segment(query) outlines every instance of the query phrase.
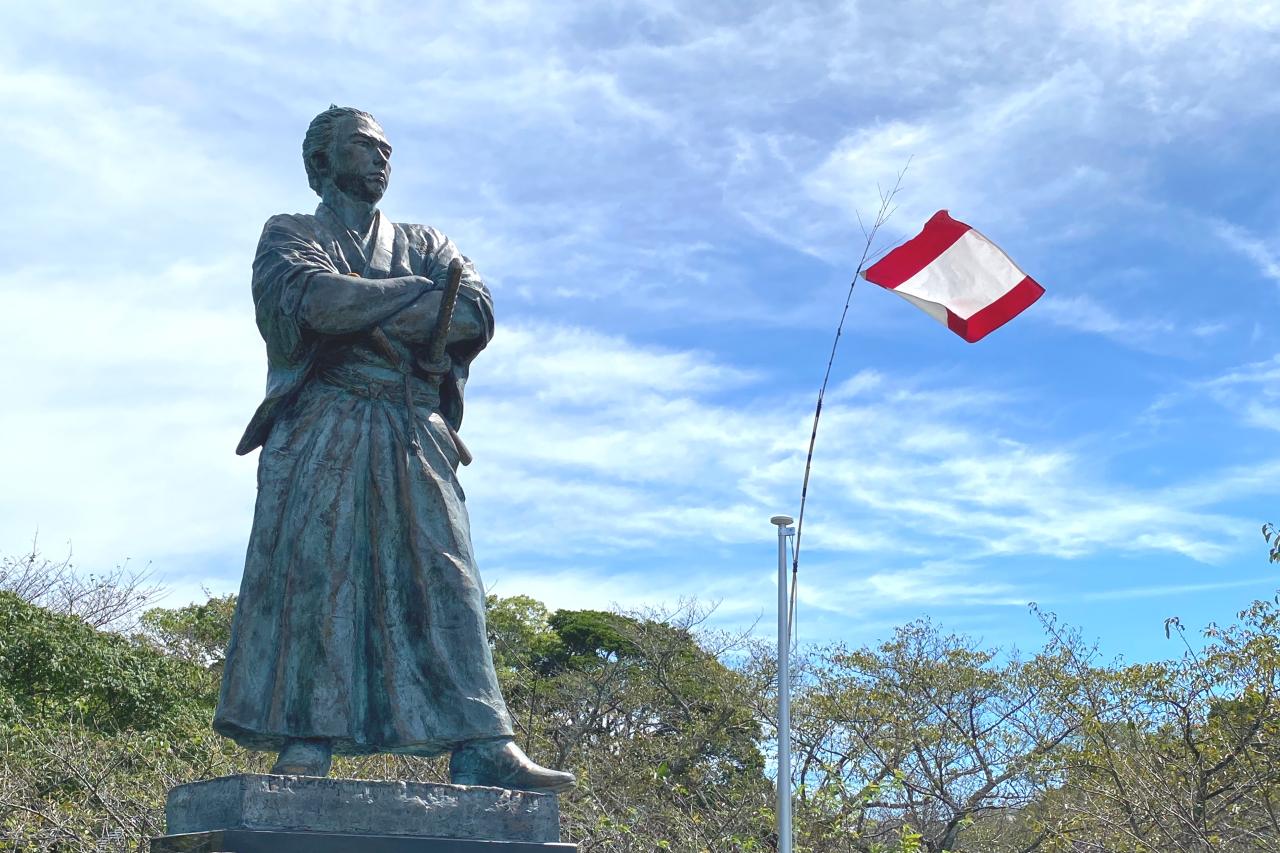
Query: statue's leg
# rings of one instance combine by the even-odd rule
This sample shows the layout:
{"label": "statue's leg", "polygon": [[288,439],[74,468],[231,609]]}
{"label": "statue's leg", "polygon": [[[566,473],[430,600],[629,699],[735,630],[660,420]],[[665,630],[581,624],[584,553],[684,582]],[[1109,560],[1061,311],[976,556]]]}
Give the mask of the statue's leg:
{"label": "statue's leg", "polygon": [[329,741],[321,739],[289,739],[281,751],[271,771],[274,775],[294,775],[323,777],[328,775],[332,762],[332,749]]}
{"label": "statue's leg", "polygon": [[453,784],[498,787],[519,790],[556,793],[573,788],[576,780],[572,774],[543,767],[534,762],[509,738],[491,738],[466,742],[453,751],[450,762],[450,776]]}

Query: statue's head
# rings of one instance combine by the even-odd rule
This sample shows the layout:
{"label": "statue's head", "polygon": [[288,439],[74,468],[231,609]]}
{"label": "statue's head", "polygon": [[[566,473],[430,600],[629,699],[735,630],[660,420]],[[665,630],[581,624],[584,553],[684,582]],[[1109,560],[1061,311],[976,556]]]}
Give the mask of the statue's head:
{"label": "statue's head", "polygon": [[332,106],[313,119],[304,138],[303,157],[310,187],[322,197],[327,187],[332,186],[355,198],[374,204],[378,202],[385,192],[389,181],[391,148],[381,127],[372,115],[354,108]]}

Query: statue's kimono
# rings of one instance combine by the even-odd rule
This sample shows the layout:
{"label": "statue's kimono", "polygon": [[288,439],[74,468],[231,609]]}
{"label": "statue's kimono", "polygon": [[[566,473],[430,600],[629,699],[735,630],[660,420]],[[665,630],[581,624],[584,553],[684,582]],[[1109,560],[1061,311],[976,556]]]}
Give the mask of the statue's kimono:
{"label": "statue's kimono", "polygon": [[378,346],[368,332],[337,336],[317,334],[300,321],[300,306],[310,278],[319,272],[386,278],[417,274],[444,285],[450,260],[460,256],[451,241],[432,228],[391,223],[379,211],[369,237],[356,238],[323,203],[314,215],[281,215],[266,222],[252,271],[258,325],[268,347],[268,391],[237,450],[243,454],[261,445],[255,514],[214,728],[250,748],[278,750],[288,738],[329,738],[337,755],[388,752],[436,755],[468,740],[511,736],[511,724],[494,671],[485,631],[483,590],[472,552],[464,495],[456,477],[463,390],[470,362],[486,344],[493,331],[491,296],[467,261],[458,303],[467,302],[482,319],[482,336],[449,345],[452,369],[438,388],[405,370],[413,355],[405,344],[385,337]]}

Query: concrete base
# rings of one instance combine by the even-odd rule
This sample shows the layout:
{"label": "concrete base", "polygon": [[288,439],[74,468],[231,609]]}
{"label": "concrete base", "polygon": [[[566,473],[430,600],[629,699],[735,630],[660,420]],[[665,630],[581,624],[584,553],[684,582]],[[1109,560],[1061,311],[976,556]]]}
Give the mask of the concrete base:
{"label": "concrete base", "polygon": [[577,853],[577,844],[536,843],[377,835],[359,835],[307,832],[279,832],[244,830],[219,830],[215,831],[166,836],[151,840],[151,853]]}
{"label": "concrete base", "polygon": [[280,851],[403,853],[531,853],[535,851],[576,851],[576,845],[560,844],[557,796],[494,788],[421,783],[249,774],[241,774],[178,786],[170,790],[166,805],[167,835],[152,842],[152,853],[183,853]]}

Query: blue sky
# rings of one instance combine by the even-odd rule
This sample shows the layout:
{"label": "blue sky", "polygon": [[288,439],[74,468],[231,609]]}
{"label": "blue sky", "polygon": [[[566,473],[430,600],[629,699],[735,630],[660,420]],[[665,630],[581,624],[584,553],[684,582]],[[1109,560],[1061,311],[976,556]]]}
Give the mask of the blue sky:
{"label": "blue sky", "polygon": [[373,111],[396,147],[385,209],[395,220],[436,224],[472,256],[496,295],[499,335],[474,368],[464,434],[478,460],[463,473],[483,576],[498,594],[530,593],[554,607],[670,605],[685,597],[719,602],[719,624],[741,626],[772,612],[773,513],[796,512],[812,404],[861,240],[857,219],[910,160],[883,247],[908,237],[939,207],[983,230],[1049,291],[1019,320],[970,346],[892,295],[864,285],[856,292],[818,443],[802,566],[800,639],[870,642],[922,613],[993,643],[1034,645],[1039,631],[1024,604],[1035,600],[1098,639],[1104,652],[1140,659],[1177,653],[1160,627],[1166,615],[1201,626],[1276,590],[1258,527],[1280,517],[1274,503],[1280,406],[1280,176],[1274,136],[1280,125],[1280,4],[1258,2],[758,3],[331,3],[220,1],[173,4],[26,4],[7,9],[0,39],[0,94],[9,120],[0,141],[6,192],[0,206],[0,383],[0,552],[20,553],[37,530],[46,553],[73,551],[82,569],[149,564],[180,601],[237,587],[253,502],[255,460],[231,452],[261,392],[265,358],[252,321],[247,272],[261,223],[272,213],[314,209],[299,157],[306,122],[332,101]]}

